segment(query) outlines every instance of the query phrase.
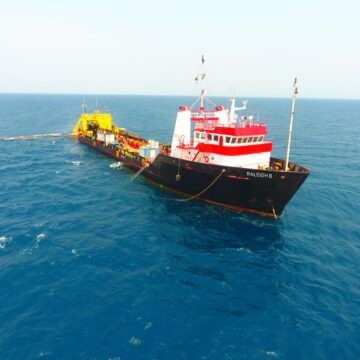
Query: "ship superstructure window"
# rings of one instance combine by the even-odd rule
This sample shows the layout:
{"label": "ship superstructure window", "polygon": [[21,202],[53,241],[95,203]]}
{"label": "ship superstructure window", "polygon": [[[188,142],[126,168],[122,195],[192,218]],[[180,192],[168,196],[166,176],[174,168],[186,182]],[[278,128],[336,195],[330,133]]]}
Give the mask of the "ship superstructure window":
{"label": "ship superstructure window", "polygon": [[200,137],[203,141],[204,139],[205,141],[206,135],[205,133],[201,133],[200,136]]}
{"label": "ship superstructure window", "polygon": [[[264,136],[254,136],[236,137],[226,136],[225,138],[225,142],[228,144],[239,144],[252,143],[261,142],[264,140]],[[212,140],[217,142],[218,140],[218,135],[213,135],[213,139]],[[209,137],[207,138],[211,140]]]}
{"label": "ship superstructure window", "polygon": [[212,141],[212,134],[207,134],[207,139],[211,141]]}
{"label": "ship superstructure window", "polygon": [[198,132],[195,132],[195,138],[198,139],[200,135]]}

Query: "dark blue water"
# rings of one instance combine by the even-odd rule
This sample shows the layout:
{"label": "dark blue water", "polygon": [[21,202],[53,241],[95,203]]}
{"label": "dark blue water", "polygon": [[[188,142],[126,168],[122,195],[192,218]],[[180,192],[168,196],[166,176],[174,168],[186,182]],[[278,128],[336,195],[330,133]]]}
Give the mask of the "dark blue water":
{"label": "dark blue water", "polygon": [[[176,196],[152,187],[139,178],[132,183],[128,172],[110,167],[113,161],[69,139],[0,142],[0,358],[5,359],[297,359],[360,359],[360,230],[359,226],[360,182],[360,101],[299,100],[297,104],[292,160],[312,169],[312,174],[288,206],[285,215],[278,221],[232,212],[195,201],[186,203],[173,201]],[[4,95],[0,96],[0,136],[26,135],[48,133],[70,133],[80,112],[82,97],[53,95]],[[100,106],[109,105],[117,124],[150,138],[170,141],[178,105],[193,102],[192,98],[123,96],[98,96]],[[250,108],[268,123],[269,137],[275,144],[274,155],[284,157],[291,100],[271,99],[251,99]],[[95,104],[95,98],[87,96],[88,107]]]}

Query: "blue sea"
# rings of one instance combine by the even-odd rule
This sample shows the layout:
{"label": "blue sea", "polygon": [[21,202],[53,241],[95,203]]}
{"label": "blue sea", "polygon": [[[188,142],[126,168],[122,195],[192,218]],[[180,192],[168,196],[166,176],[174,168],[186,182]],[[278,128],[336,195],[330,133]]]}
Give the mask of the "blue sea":
{"label": "blue sea", "polygon": [[[313,100],[300,98],[297,103],[291,160],[311,169],[311,175],[288,205],[286,211],[278,221],[210,206],[198,201],[176,202],[176,195],[151,186],[139,176],[133,183],[127,170],[111,167],[114,161],[70,139],[64,137],[32,140],[0,140],[0,359],[97,359],[101,360],[164,359],[215,359],[360,359],[360,140],[360,101],[344,100]],[[81,111],[82,95],[22,95],[0,94],[0,137],[55,133],[70,134]],[[100,108],[109,107],[117,124],[147,138],[170,142],[178,106],[193,103],[192,97],[130,96],[85,96],[89,111],[93,110],[97,101]],[[285,157],[291,99],[250,98],[249,111],[268,123],[269,137],[274,143],[273,156]],[[215,99],[215,103],[228,105],[228,99]]]}

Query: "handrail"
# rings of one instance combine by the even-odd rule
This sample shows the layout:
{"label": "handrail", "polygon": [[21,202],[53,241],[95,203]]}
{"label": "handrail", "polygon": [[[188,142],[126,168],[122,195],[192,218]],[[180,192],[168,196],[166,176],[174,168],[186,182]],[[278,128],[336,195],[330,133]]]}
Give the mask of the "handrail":
{"label": "handrail", "polygon": [[248,124],[244,123],[222,124],[216,123],[217,124],[210,123],[204,124],[200,124],[196,125],[194,130],[214,130],[217,128],[237,128],[242,129],[247,128],[251,128],[266,127],[266,124],[261,122],[262,123],[252,123]]}
{"label": "handrail", "polygon": [[191,119],[191,121],[197,121],[201,122],[206,121],[218,121],[219,119],[219,117],[210,116],[210,117],[205,116],[203,117],[198,117],[192,116]]}
{"label": "handrail", "polygon": [[177,145],[177,148],[184,149],[197,149],[199,144],[195,147],[194,146],[194,140],[192,139],[189,144],[179,143],[179,145]]}

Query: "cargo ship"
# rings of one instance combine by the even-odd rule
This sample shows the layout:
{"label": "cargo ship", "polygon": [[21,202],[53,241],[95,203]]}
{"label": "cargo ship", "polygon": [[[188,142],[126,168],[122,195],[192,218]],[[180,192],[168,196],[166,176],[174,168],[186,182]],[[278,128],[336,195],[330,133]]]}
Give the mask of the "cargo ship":
{"label": "cargo ship", "polygon": [[247,109],[247,101],[243,101],[243,106],[237,107],[235,103],[235,96],[231,97],[231,105],[229,109],[224,106],[214,104],[205,94],[204,83],[205,75],[204,58],[202,62],[195,80],[200,81],[200,96],[192,106],[183,105],[178,110],[171,144],[164,144],[154,140],[148,140],[115,125],[109,112],[101,113],[97,108],[93,114],[87,114],[86,105],[73,130],[74,136],[78,141],[116,160],[133,173],[132,181],[139,175],[165,189],[173,191],[181,195],[180,201],[200,200],[237,211],[244,211],[278,219],[287,204],[304,182],[310,173],[309,169],[289,161],[290,146],[297,88],[295,80],[290,123],[289,136],[286,159],[271,158],[272,142],[266,140],[267,128],[265,123],[256,121],[253,116],[240,114]]}

